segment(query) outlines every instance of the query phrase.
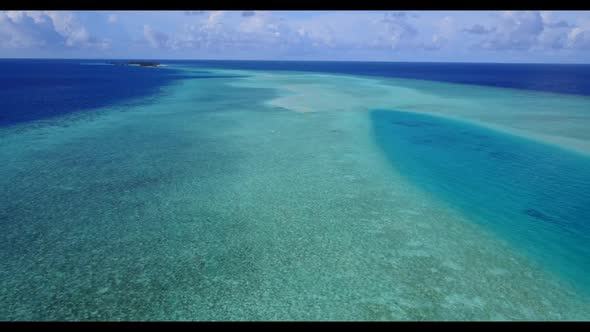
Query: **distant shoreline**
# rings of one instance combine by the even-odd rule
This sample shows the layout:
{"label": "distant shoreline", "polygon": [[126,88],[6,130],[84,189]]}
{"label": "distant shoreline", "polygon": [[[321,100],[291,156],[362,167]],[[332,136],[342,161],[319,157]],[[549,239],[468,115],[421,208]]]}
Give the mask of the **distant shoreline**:
{"label": "distant shoreline", "polygon": [[132,66],[151,67],[157,67],[161,66],[161,63],[155,62],[140,61],[122,62],[116,62],[110,61],[112,62],[108,62],[108,64],[117,65],[127,65]]}

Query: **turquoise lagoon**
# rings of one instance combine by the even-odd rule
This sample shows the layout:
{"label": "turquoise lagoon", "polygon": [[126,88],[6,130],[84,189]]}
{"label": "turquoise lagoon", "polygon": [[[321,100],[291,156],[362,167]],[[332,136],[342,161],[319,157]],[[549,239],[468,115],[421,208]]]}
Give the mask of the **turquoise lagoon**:
{"label": "turquoise lagoon", "polygon": [[586,320],[590,318],[589,246],[590,182],[589,97],[404,79],[284,72],[207,69],[172,65],[163,70],[181,70],[188,77],[166,84],[156,94],[84,112],[0,128],[0,219],[3,228],[0,237],[0,320]]}

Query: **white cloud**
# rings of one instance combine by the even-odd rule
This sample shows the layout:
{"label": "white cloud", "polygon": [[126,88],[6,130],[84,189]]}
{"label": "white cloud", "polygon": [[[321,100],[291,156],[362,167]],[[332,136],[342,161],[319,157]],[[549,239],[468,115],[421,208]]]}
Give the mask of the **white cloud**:
{"label": "white cloud", "polygon": [[464,28],[463,31],[470,34],[481,35],[485,35],[493,32],[497,29],[493,28],[487,28],[480,24],[474,24],[474,25],[468,28]]}
{"label": "white cloud", "polygon": [[0,12],[0,48],[38,48],[51,47],[58,43],[63,43],[63,38],[60,34],[56,32],[51,19],[46,17],[30,16],[23,12]]}
{"label": "white cloud", "polygon": [[111,45],[105,40],[99,39],[89,33],[85,26],[78,21],[74,14],[66,12],[42,11],[7,11],[5,12],[0,12],[0,47],[7,48],[57,47],[62,46],[74,48],[93,48],[106,49]]}
{"label": "white cloud", "polygon": [[169,39],[167,35],[161,32],[153,30],[150,25],[144,25],[143,30],[144,37],[145,39],[149,44],[152,48],[163,48],[168,46],[168,43],[167,45]]}
{"label": "white cloud", "polygon": [[110,14],[107,18],[108,23],[113,24],[118,22],[118,16],[115,14]]}
{"label": "white cloud", "polygon": [[214,51],[238,50],[242,52],[252,50],[273,49],[278,52],[293,42],[297,33],[282,18],[267,12],[251,12],[246,15],[240,12],[211,11],[197,18],[194,22],[185,25],[182,33],[174,37],[171,43],[173,48],[180,49],[187,48]]}
{"label": "white cloud", "polygon": [[385,34],[381,35],[381,39],[379,42],[393,49],[398,49],[405,46],[409,46],[411,41],[419,34],[417,30],[409,21],[409,17],[403,12],[401,13],[386,13],[380,23],[385,27]]}
{"label": "white cloud", "polygon": [[412,48],[423,48],[424,42],[419,40],[419,32],[417,26],[417,16],[399,12],[389,12],[384,14],[340,12],[321,15],[298,23],[295,27],[296,34],[305,38],[301,41],[318,48],[336,49],[341,51],[356,50],[370,50],[382,52],[397,51]]}
{"label": "white cloud", "polygon": [[201,15],[205,13],[205,11],[200,10],[198,11],[185,11],[184,14],[188,16],[199,15]]}
{"label": "white cloud", "polygon": [[463,31],[472,35],[478,35],[482,38],[477,45],[484,49],[502,51],[533,51],[562,50],[576,48],[585,48],[587,44],[585,35],[585,28],[576,26],[564,20],[559,20],[555,19],[553,13],[548,11],[508,11],[502,13],[495,25],[487,28],[482,25],[476,24],[469,28],[463,29]]}
{"label": "white cloud", "polygon": [[575,49],[586,50],[590,50],[590,23],[585,25],[579,26],[572,29],[569,33],[567,37],[566,45],[570,48]]}
{"label": "white cloud", "polygon": [[[580,13],[547,11],[466,13],[452,12],[424,12],[417,15],[411,12],[371,12],[355,11],[300,13],[261,11],[201,11],[153,13],[143,12],[128,12],[86,13],[55,11],[0,11],[0,49],[44,49],[46,54],[59,50],[86,49],[89,53],[93,49],[107,49],[114,40],[113,49],[128,44],[132,47],[115,51],[122,55],[131,52],[145,52],[147,48],[159,49],[160,56],[173,55],[175,49],[184,55],[213,57],[253,58],[257,57],[274,58],[380,58],[433,57],[424,53],[448,55],[462,53],[466,57],[472,57],[476,54],[554,54],[583,54],[578,51],[590,49],[590,21]],[[91,32],[99,32],[110,39],[99,38]],[[138,42],[129,44],[122,40]],[[24,50],[16,52],[32,52]]]}
{"label": "white cloud", "polygon": [[539,12],[526,11],[526,12],[507,11],[502,13],[499,24],[495,28],[495,32],[491,34],[490,38],[484,40],[482,47],[497,50],[527,50],[537,43],[537,39],[543,31],[544,27],[543,20]]}
{"label": "white cloud", "polygon": [[427,49],[438,49],[443,47],[453,39],[456,33],[455,20],[450,16],[445,16],[439,21],[435,25],[436,31],[434,35],[432,36],[431,43],[424,46]]}
{"label": "white cloud", "polygon": [[[230,12],[220,11],[211,11],[194,17],[191,22],[184,25],[182,32],[172,35],[167,43],[172,49],[193,49],[202,52],[225,53],[229,51],[245,53],[250,52],[260,53],[265,52],[271,56],[297,54],[301,55],[328,52],[343,54],[352,51],[376,51],[385,54],[393,52],[417,49],[422,50],[434,50],[446,45],[447,41],[453,38],[456,30],[454,18],[446,16],[435,23],[436,34],[422,35],[419,30],[421,26],[421,16],[398,12],[377,13],[347,12],[335,12],[316,15],[305,19],[287,20],[281,14],[267,11]],[[143,33],[153,47],[161,48],[162,41],[155,37],[152,30],[147,30]]]}

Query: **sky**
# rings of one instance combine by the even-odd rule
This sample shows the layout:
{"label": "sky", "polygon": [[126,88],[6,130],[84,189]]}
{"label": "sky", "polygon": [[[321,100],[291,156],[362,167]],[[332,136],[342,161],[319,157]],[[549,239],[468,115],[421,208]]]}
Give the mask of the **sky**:
{"label": "sky", "polygon": [[590,11],[0,11],[0,58],[109,58],[134,59],[198,59],[380,61],[473,62],[585,63],[590,63]]}

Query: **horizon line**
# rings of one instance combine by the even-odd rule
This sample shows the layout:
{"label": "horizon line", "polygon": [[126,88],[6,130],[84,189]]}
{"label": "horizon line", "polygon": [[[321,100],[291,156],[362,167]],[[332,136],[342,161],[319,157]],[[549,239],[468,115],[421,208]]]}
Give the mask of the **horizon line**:
{"label": "horizon line", "polygon": [[553,62],[494,62],[482,61],[484,62],[471,61],[408,61],[364,60],[299,60],[287,59],[283,60],[275,59],[209,59],[205,58],[199,59],[185,59],[145,58],[78,58],[74,57],[70,58],[65,58],[27,57],[0,57],[0,60],[131,60],[140,61],[145,60],[156,61],[200,61],[239,62],[317,62],[370,63],[422,63],[445,64],[455,63],[468,64],[527,64],[550,65],[590,65],[590,62],[586,63],[578,62],[565,62],[559,63]]}

